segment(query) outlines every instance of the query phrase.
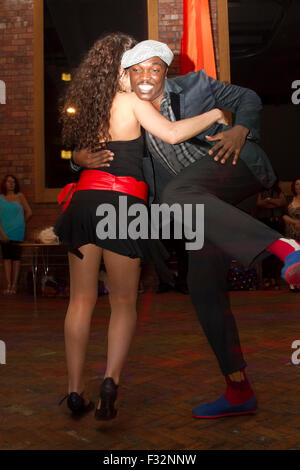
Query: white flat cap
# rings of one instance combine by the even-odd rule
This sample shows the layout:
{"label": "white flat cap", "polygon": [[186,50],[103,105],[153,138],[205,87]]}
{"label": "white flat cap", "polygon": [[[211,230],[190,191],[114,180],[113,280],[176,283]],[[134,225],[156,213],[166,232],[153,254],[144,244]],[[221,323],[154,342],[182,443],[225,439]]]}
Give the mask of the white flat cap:
{"label": "white flat cap", "polygon": [[159,57],[163,61],[169,66],[173,59],[174,55],[170,48],[166,44],[153,40],[146,40],[139,43],[131,49],[126,51],[123,55],[121,62],[121,66],[125,69],[132,66],[154,57]]}

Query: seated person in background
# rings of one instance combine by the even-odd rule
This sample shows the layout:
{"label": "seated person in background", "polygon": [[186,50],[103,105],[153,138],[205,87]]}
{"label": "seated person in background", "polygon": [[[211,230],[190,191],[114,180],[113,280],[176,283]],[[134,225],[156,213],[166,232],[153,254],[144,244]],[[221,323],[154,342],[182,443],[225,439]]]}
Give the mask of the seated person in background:
{"label": "seated person in background", "polygon": [[25,223],[29,220],[32,215],[31,209],[25,197],[20,191],[19,183],[16,177],[12,175],[6,175],[1,185],[0,204],[0,237],[3,256],[3,262],[7,286],[3,294],[16,294],[17,286],[20,268],[20,261],[21,251],[20,246],[14,245],[13,242],[19,242],[24,240],[25,227]]}
{"label": "seated person in background", "polygon": [[[286,236],[293,238],[299,242],[300,240],[300,178],[297,178],[292,181],[291,189],[293,196],[287,206],[286,213],[283,217],[285,225],[285,232]],[[300,292],[300,286],[297,286],[290,284],[290,290],[294,292]]]}
{"label": "seated person in background", "polygon": [[[284,213],[287,202],[286,198],[279,185],[277,180],[272,187],[259,193],[256,204],[255,214],[258,219],[276,231],[283,232],[283,221],[282,217]],[[283,263],[274,256],[272,255],[262,261],[262,275],[264,288],[272,288],[279,289],[278,282],[280,278],[280,273]]]}

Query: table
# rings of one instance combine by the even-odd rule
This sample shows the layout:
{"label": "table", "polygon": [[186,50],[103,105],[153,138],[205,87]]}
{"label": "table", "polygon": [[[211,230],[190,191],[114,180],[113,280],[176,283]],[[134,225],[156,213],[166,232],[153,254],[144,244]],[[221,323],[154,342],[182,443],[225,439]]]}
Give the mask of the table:
{"label": "table", "polygon": [[55,242],[47,244],[37,242],[25,241],[23,242],[13,242],[17,245],[26,248],[31,248],[31,264],[33,280],[34,301],[36,304],[37,296],[37,275],[39,263],[39,259],[41,258],[41,263],[45,277],[48,273],[49,269],[49,249],[54,247],[63,246],[59,243]]}

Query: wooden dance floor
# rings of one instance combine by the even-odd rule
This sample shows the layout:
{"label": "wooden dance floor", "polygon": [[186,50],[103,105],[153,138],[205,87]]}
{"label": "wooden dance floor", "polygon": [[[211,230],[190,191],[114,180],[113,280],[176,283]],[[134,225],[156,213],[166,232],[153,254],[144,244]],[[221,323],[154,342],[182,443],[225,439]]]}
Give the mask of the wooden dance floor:
{"label": "wooden dance floor", "polygon": [[[98,423],[91,413],[79,420],[72,419],[65,403],[59,408],[57,403],[66,394],[66,373],[64,353],[63,324],[67,300],[59,298],[39,298],[35,309],[32,297],[19,294],[13,297],[0,296],[0,339],[6,343],[6,364],[0,364],[0,398],[1,402],[0,425],[0,449],[80,449],[145,450],[236,449],[300,449],[300,365],[293,365],[291,360],[293,340],[300,340],[300,293],[292,294],[284,287],[279,291],[232,293],[232,300],[248,366],[248,373],[259,400],[259,412],[254,416],[235,417],[215,420],[197,420],[192,418],[191,411],[196,405],[218,398],[224,389],[223,379],[201,329],[188,297],[175,292],[158,295],[149,290],[139,296],[139,322],[136,336],[120,385],[119,416],[109,424]],[[92,326],[86,371],[86,388],[90,398],[96,400],[105,366],[106,332],[108,317],[108,297],[99,297]]]}

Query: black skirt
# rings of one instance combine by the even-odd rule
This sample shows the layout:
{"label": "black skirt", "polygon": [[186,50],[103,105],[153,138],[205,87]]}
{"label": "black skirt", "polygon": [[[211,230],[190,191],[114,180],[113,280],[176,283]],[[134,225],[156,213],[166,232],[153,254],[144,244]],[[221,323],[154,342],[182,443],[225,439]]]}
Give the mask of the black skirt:
{"label": "black skirt", "polygon": [[[146,203],[141,199],[134,196],[114,191],[96,190],[82,190],[74,193],[69,205],[60,217],[55,226],[55,232],[62,244],[67,246],[67,250],[81,258],[84,258],[79,248],[87,244],[93,244],[110,251],[132,258],[140,258],[143,263],[149,263],[153,262],[165,282],[173,283],[172,277],[166,264],[169,254],[162,243],[158,240],[152,240],[149,236],[145,239],[141,238],[134,239],[129,236],[125,238],[120,237],[120,228],[128,230],[128,226],[126,227],[118,225],[120,213],[124,208],[124,203],[128,209],[134,204],[141,204],[148,214],[148,209]],[[99,229],[97,232],[97,226],[105,216],[107,222],[107,212],[103,215],[97,215],[97,208],[99,211],[99,206],[105,210],[104,204],[108,204],[115,210],[116,231],[116,238],[107,238],[99,237]],[[129,226],[136,216],[131,216],[122,214]],[[123,199],[120,207],[120,197],[124,198]],[[148,227],[150,227],[150,221],[148,218]]]}

